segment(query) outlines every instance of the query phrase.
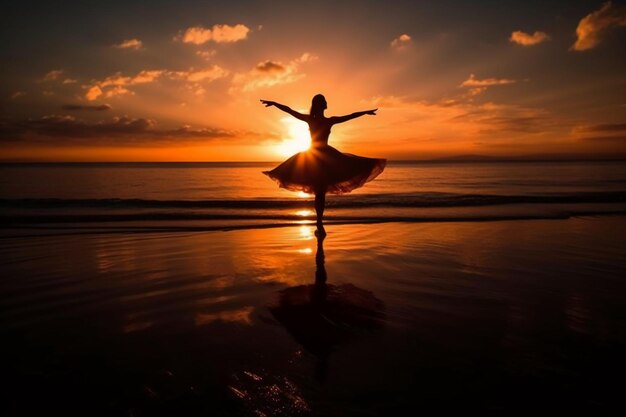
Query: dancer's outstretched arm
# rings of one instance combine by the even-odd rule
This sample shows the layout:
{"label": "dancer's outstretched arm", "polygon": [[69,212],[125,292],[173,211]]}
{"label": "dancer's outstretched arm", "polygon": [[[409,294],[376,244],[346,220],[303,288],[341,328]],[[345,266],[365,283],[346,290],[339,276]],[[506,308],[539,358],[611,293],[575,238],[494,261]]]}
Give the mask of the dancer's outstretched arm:
{"label": "dancer's outstretched arm", "polygon": [[272,101],[260,99],[261,103],[265,105],[267,107],[274,106],[283,111],[293,116],[294,117],[304,121],[308,121],[308,116],[304,114],[298,112],[285,105]]}
{"label": "dancer's outstretched arm", "polygon": [[376,111],[379,109],[373,109],[371,110],[361,111],[353,113],[348,115],[342,116],[336,116],[328,118],[330,119],[330,120],[333,124],[342,123],[352,119],[360,117],[364,115],[376,115]]}

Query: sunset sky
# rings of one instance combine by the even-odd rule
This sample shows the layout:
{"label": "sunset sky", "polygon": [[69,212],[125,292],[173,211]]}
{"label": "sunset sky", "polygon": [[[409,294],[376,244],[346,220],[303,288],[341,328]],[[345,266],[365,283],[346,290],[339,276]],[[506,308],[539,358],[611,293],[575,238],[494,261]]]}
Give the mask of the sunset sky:
{"label": "sunset sky", "polygon": [[467,154],[498,156],[548,155],[590,158],[626,155],[626,6],[624,2],[582,1],[327,1],[228,1],[192,2],[138,1],[64,2],[60,3],[16,2],[3,6],[0,31],[0,159],[4,161],[278,161],[299,150],[307,135],[306,125],[273,108],[263,108],[258,99],[275,100],[307,113],[313,94],[324,93],[328,102],[327,116],[379,107],[378,116],[368,116],[334,127],[329,143],[345,152],[392,159],[426,159]]}

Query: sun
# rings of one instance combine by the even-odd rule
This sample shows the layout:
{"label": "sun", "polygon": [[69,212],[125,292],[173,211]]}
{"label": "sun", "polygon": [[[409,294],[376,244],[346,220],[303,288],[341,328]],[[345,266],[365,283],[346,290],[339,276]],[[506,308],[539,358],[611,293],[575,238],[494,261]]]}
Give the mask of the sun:
{"label": "sun", "polygon": [[309,149],[311,140],[309,130],[307,124],[304,122],[290,117],[281,119],[281,121],[286,129],[286,136],[281,143],[277,145],[277,151],[282,157],[290,156],[296,153]]}

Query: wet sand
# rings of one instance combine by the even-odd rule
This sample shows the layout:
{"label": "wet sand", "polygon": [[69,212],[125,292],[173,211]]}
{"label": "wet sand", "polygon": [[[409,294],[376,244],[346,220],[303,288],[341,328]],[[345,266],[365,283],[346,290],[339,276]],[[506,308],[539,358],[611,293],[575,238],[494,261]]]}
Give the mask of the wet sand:
{"label": "wet sand", "polygon": [[332,225],[321,248],[309,226],[223,231],[65,235],[1,238],[0,328],[6,372],[1,404],[2,415],[30,415],[41,412],[70,415],[383,415],[407,410],[526,414],[537,411],[606,414],[621,404],[621,379],[626,369],[623,353],[626,342],[626,216],[550,220]]}

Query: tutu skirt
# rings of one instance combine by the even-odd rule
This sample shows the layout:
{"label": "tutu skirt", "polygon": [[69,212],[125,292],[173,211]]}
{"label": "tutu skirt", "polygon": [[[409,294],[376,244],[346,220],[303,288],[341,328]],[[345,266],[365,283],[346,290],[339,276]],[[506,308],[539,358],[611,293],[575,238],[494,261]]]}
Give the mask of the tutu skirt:
{"label": "tutu skirt", "polygon": [[318,147],[313,147],[306,151],[297,153],[270,171],[263,172],[278,183],[280,187],[293,191],[301,191],[311,194],[318,192],[325,192],[335,194],[347,193],[362,186],[376,177],[383,171],[386,165],[386,159],[380,159],[363,157],[341,152],[329,145]]}

